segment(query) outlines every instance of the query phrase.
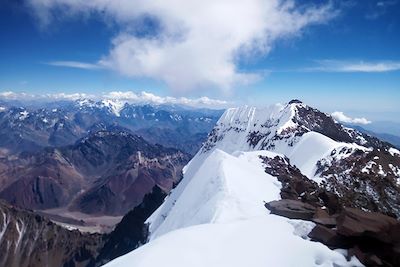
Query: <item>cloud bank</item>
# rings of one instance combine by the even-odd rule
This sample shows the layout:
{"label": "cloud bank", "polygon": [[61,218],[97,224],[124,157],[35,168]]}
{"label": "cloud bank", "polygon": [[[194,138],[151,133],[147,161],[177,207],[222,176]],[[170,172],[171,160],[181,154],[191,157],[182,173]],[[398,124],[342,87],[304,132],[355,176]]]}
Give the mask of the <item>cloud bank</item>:
{"label": "cloud bank", "polygon": [[[241,71],[239,67],[239,60],[267,55],[279,39],[299,36],[304,28],[310,25],[325,23],[337,14],[329,3],[316,5],[299,5],[291,0],[189,0],[182,1],[172,0],[155,1],[141,0],[93,0],[89,1],[69,0],[25,0],[43,25],[49,27],[53,18],[81,16],[99,15],[119,26],[119,32],[111,42],[110,52],[94,63],[86,63],[73,61],[65,62],[53,62],[53,65],[88,69],[103,68],[109,69],[130,77],[144,77],[163,81],[172,89],[179,92],[203,87],[227,90],[238,84],[250,83],[260,78],[258,74]],[[145,26],[150,20],[152,27]]]}
{"label": "cloud bank", "polygon": [[103,100],[104,99],[115,100],[135,104],[154,104],[159,105],[166,104],[181,105],[202,108],[225,108],[231,104],[230,102],[222,100],[209,98],[205,96],[198,98],[191,98],[181,97],[179,98],[167,96],[160,96],[147,92],[143,91],[139,93],[136,93],[132,91],[114,91],[103,93],[99,95],[95,95],[82,93],[64,93],[42,94],[31,94],[20,92],[5,91],[0,93],[0,99],[11,100],[22,100],[20,101],[28,100],[51,101],[73,101],[81,99]]}
{"label": "cloud bank", "polygon": [[352,118],[339,111],[336,111],[331,114],[331,115],[334,119],[340,122],[354,124],[360,124],[364,125],[369,124],[372,122],[363,117],[361,118]]}
{"label": "cloud bank", "polygon": [[225,107],[230,103],[224,100],[212,99],[204,96],[202,97],[193,99],[184,97],[177,98],[173,97],[163,97],[155,95],[154,94],[142,91],[141,93],[137,94],[131,91],[127,91],[123,92],[119,91],[114,91],[102,95],[105,98],[119,100],[134,103],[143,103],[166,104],[174,104],[190,106],[195,107]]}

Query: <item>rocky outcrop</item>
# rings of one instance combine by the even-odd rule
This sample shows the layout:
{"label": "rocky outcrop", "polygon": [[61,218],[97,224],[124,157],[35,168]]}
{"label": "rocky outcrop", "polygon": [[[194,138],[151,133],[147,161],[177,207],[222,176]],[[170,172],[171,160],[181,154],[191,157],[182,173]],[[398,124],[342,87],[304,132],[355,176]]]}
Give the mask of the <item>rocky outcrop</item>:
{"label": "rocky outcrop", "polygon": [[272,158],[264,156],[260,156],[264,164],[266,173],[276,177],[282,185],[281,192],[280,194],[283,200],[301,200],[305,203],[309,203],[315,207],[325,207],[327,211],[331,214],[338,212],[341,209],[342,205],[339,198],[335,194],[328,191],[321,187],[315,182],[302,174],[298,168],[290,164],[290,160],[286,157],[276,156]]}
{"label": "rocky outcrop", "polygon": [[[282,184],[281,194],[282,200],[264,204],[271,213],[293,219],[300,219],[313,221],[316,225],[309,235],[312,240],[320,242],[333,249],[339,248],[348,249],[348,256],[355,255],[365,266],[399,266],[400,252],[400,222],[394,218],[398,216],[399,188],[396,182],[400,158],[388,151],[377,149],[372,149],[367,152],[359,150],[353,151],[332,151],[331,156],[320,161],[316,171],[329,178],[319,184],[302,174],[300,170],[291,164],[289,159],[284,156],[277,156],[273,157],[261,156],[265,168],[265,172],[276,177]],[[379,212],[368,212],[364,210],[375,211]]]}
{"label": "rocky outcrop", "polygon": [[84,234],[76,230],[68,230],[34,213],[17,208],[0,201],[0,266],[15,267],[72,266],[85,266],[96,258],[99,250],[102,246],[104,242],[102,237],[97,234]]}
{"label": "rocky outcrop", "polygon": [[400,222],[393,218],[383,214],[374,212],[366,212],[358,209],[350,208],[342,208],[340,212],[335,214],[330,215],[324,210],[303,202],[294,200],[281,200],[264,204],[272,213],[292,219],[299,219],[308,220],[317,224],[308,235],[312,240],[320,242],[333,249],[340,248],[349,250],[349,256],[355,255],[361,262],[367,266],[399,266],[400,262]]}
{"label": "rocky outcrop", "polygon": [[290,200],[286,199],[287,200],[273,201],[265,204],[265,207],[270,210],[272,214],[274,214],[292,219],[311,220],[315,213],[316,208],[309,204],[302,202],[294,200]]}
{"label": "rocky outcrop", "polygon": [[[327,178],[322,187],[331,192],[335,192],[344,206],[366,209],[370,211],[381,212],[394,217],[400,218],[400,180],[399,176],[400,172],[400,157],[394,156],[387,151],[379,149],[374,149],[367,152],[359,150],[357,151],[340,151],[336,150],[332,151],[331,155],[324,159],[322,159],[316,164],[318,165],[317,174]],[[342,157],[347,152],[348,156]]]}
{"label": "rocky outcrop", "polygon": [[[302,174],[298,168],[292,165],[287,157],[277,156],[273,158],[265,157],[261,157],[265,166],[265,172],[274,176],[282,183],[281,197],[284,199],[300,199],[305,202],[327,206],[330,213],[334,213],[338,212],[341,206],[365,209],[376,212],[380,212],[393,217],[398,217],[400,213],[400,188],[397,181],[397,176],[400,171],[400,157],[393,156],[388,152],[380,150],[374,150],[370,152],[358,151],[354,152],[353,151],[332,151],[331,156],[319,161],[317,168],[317,173],[323,177],[327,177],[320,185]],[[347,153],[349,155],[345,157],[339,156]]]}

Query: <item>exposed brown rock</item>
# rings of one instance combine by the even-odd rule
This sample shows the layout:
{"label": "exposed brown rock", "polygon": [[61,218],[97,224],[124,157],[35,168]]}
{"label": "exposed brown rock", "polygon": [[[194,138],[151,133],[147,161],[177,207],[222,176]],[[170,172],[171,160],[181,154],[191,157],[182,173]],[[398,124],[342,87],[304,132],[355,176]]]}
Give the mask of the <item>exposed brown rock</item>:
{"label": "exposed brown rock", "polygon": [[391,243],[400,242],[400,233],[399,229],[400,225],[399,221],[391,217],[378,213],[365,212],[357,209],[351,208],[345,208],[340,214],[337,219],[337,232],[344,236],[355,237],[370,237],[385,243]]}
{"label": "exposed brown rock", "polygon": [[381,259],[377,256],[375,254],[371,254],[363,252],[358,246],[355,246],[349,249],[349,256],[356,256],[361,262],[367,266],[385,266],[385,265]]}
{"label": "exposed brown rock", "polygon": [[317,208],[313,218],[312,221],[318,224],[320,224],[330,228],[332,228],[336,226],[336,217],[338,216],[333,216],[329,215],[327,211],[323,209],[319,208]]}
{"label": "exposed brown rock", "polygon": [[320,242],[332,248],[348,248],[350,244],[348,240],[342,236],[337,233],[337,231],[333,230],[321,225],[316,225],[313,229],[308,235],[312,240]]}
{"label": "exposed brown rock", "polygon": [[310,220],[313,218],[316,208],[310,204],[304,203],[299,201],[286,199],[286,200],[273,201],[265,204],[265,207],[270,210],[272,214],[283,216],[292,219],[297,219]]}
{"label": "exposed brown rock", "polygon": [[392,217],[380,213],[372,212],[368,212],[352,208],[341,208],[339,214],[330,215],[323,209],[314,207],[309,204],[296,200],[291,200],[285,199],[264,204],[272,213],[292,219],[300,219],[312,221],[317,224],[308,235],[312,240],[320,242],[333,249],[340,248],[349,249],[349,255],[355,255],[361,262],[367,266],[400,266],[400,222]]}

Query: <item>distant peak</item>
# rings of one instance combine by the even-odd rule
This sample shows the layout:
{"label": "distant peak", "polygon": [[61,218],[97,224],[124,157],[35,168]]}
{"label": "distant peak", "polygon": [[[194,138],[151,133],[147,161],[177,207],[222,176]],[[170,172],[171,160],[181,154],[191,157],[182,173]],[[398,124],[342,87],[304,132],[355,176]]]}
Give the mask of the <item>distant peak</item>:
{"label": "distant peak", "polygon": [[287,104],[302,104],[303,102],[297,99],[294,99],[292,100]]}

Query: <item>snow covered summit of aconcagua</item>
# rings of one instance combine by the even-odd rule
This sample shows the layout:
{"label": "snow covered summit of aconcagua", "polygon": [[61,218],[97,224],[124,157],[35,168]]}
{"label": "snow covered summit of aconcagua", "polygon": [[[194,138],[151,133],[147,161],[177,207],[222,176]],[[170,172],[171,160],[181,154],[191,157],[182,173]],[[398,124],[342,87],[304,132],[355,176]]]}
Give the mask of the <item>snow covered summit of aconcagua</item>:
{"label": "snow covered summit of aconcagua", "polygon": [[227,151],[243,150],[247,151],[252,150],[275,150],[280,151],[288,146],[290,147],[300,140],[304,133],[315,132],[338,142],[353,143],[364,146],[379,146],[387,148],[384,144],[355,130],[343,126],[338,123],[329,115],[311,107],[297,100],[293,100],[285,105],[277,104],[266,108],[244,107],[227,109],[221,117],[202,148],[203,152],[209,150],[214,147]]}
{"label": "snow covered summit of aconcagua", "polygon": [[[314,226],[311,222],[292,220],[270,214],[264,206],[265,202],[280,199],[284,185],[268,170],[274,167],[268,163],[278,159],[285,163],[287,169],[296,169],[317,188],[321,186],[326,190],[333,192],[353,206],[371,210],[376,208],[376,198],[387,197],[378,207],[379,211],[399,212],[397,194],[388,194],[375,184],[385,185],[385,190],[399,190],[394,184],[399,177],[400,155],[388,144],[339,124],[328,115],[297,101],[292,101],[285,105],[276,105],[266,108],[245,107],[229,109],[222,115],[200,150],[184,169],[184,178],[148,220],[150,236],[148,244],[112,262],[108,266],[207,266],[223,267],[252,266],[361,266],[354,257],[348,261],[341,253],[332,250],[320,243],[310,241],[307,235]],[[294,192],[300,199],[302,192]],[[364,174],[367,178],[359,179]]]}

